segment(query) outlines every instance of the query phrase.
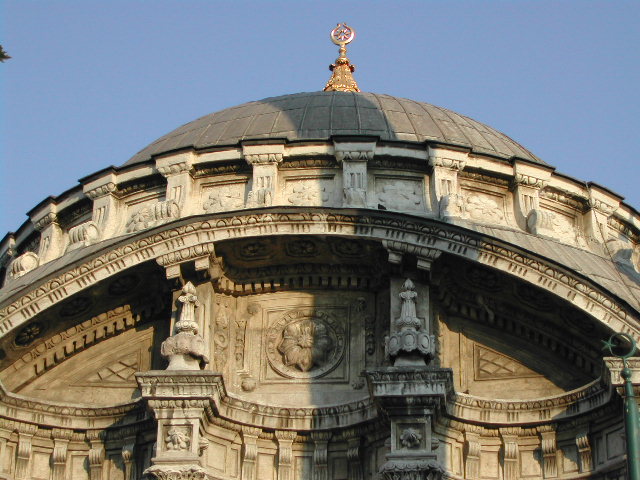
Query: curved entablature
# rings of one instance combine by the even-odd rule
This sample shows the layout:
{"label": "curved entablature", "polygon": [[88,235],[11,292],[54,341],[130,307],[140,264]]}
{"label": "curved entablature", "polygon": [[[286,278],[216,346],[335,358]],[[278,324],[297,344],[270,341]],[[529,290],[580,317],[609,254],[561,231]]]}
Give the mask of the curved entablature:
{"label": "curved entablature", "polygon": [[[534,285],[562,299],[597,320],[609,331],[624,331],[640,339],[636,310],[631,305],[634,300],[624,289],[602,288],[604,275],[608,272],[616,273],[615,265],[595,255],[588,257],[599,269],[599,283],[561,265],[563,251],[532,251],[535,243],[528,241],[529,251],[489,236],[447,223],[407,215],[349,210],[337,211],[318,207],[313,209],[290,207],[250,211],[243,214],[217,214],[180,221],[111,243],[106,253],[100,244],[91,247],[86,259],[66,264],[59,258],[55,274],[42,283],[30,284],[37,279],[38,270],[24,276],[24,281],[28,283],[7,296],[0,311],[0,329],[4,335],[18,331],[39,313],[104,280],[136,265],[155,260],[167,269],[170,276],[174,266],[189,259],[204,259],[203,268],[208,269],[215,261],[211,258],[216,243],[231,239],[254,238],[266,235],[319,235],[352,238],[381,242],[393,261],[394,255],[409,254],[417,256],[419,267],[428,269],[435,258],[444,253],[477,262]],[[255,285],[242,283],[230,285],[234,292],[255,292]],[[590,255],[582,250],[581,255]],[[234,280],[225,278],[226,283]],[[20,299],[12,301],[19,294]]]}

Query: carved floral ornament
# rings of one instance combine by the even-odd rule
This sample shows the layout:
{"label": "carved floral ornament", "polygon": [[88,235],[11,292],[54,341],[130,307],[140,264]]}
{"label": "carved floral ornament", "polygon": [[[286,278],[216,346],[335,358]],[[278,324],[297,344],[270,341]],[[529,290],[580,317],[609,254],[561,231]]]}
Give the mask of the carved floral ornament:
{"label": "carved floral ornament", "polygon": [[270,364],[274,370],[286,377],[293,378],[310,378],[322,376],[336,367],[343,355],[345,347],[345,332],[339,321],[332,316],[325,312],[301,309],[288,312],[275,322],[268,331],[268,340],[267,353]]}
{"label": "carved floral ornament", "polygon": [[255,237],[270,232],[294,232],[302,234],[312,231],[316,235],[356,236],[370,240],[383,240],[387,238],[400,238],[399,247],[412,252],[424,247],[458,255],[526,279],[535,285],[560,297],[569,299],[575,307],[583,310],[613,330],[629,330],[639,339],[640,333],[633,325],[635,314],[601,287],[581,277],[573,277],[566,271],[536,255],[503,245],[501,241],[462,232],[457,228],[427,219],[404,218],[402,214],[395,213],[391,216],[385,213],[373,212],[356,215],[336,214],[332,209],[317,209],[313,212],[266,213],[245,215],[230,215],[210,221],[198,221],[153,233],[143,238],[124,243],[99,256],[90,259],[39,285],[24,286],[21,298],[0,310],[0,330],[7,332],[23,324],[43,309],[60,302],[103,279],[151,259],[170,254],[186,244],[198,249],[202,244],[234,238]]}

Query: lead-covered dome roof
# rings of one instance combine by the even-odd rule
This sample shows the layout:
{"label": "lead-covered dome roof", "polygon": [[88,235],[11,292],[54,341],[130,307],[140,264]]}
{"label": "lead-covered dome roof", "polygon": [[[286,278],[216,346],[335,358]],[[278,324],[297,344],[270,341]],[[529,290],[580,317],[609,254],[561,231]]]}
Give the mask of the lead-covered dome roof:
{"label": "lead-covered dome roof", "polygon": [[182,126],[155,141],[132,157],[125,165],[130,165],[148,160],[154,155],[189,147],[199,149],[236,145],[242,140],[285,139],[291,142],[300,141],[326,140],[335,135],[357,135],[378,137],[383,141],[431,142],[470,148],[473,152],[495,156],[507,160],[516,157],[537,163],[544,164],[538,157],[504,134],[484,124],[449,110],[429,104],[382,94],[342,92],[309,92],[273,97],[247,103],[209,114]]}

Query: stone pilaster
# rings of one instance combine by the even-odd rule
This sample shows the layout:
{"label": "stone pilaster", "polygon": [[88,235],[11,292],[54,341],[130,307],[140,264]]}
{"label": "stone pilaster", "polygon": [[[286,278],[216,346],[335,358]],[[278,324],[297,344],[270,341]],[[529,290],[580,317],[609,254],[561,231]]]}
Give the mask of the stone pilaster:
{"label": "stone pilaster", "polygon": [[151,460],[152,464],[144,473],[158,479],[197,480],[206,478],[201,458],[206,442],[202,435],[206,413],[213,408],[212,404],[221,394],[220,389],[224,389],[220,375],[213,372],[194,370],[152,371],[135,374],[143,396],[157,421],[156,454]]}
{"label": "stone pilaster", "polygon": [[342,165],[343,171],[343,207],[367,207],[368,176],[367,167],[367,162],[373,159],[376,146],[376,142],[344,142],[334,141],[334,147],[336,160]]}
{"label": "stone pilaster", "polygon": [[577,446],[580,464],[580,473],[586,473],[591,472],[593,468],[592,451],[591,444],[588,433],[588,429],[586,426],[583,430],[579,431],[576,437],[576,446]]}
{"label": "stone pilaster", "polygon": [[290,431],[276,430],[275,435],[278,445],[278,465],[277,476],[278,480],[293,480],[293,457],[292,446],[297,434],[295,431]]}
{"label": "stone pilaster", "polygon": [[190,152],[158,158],[156,161],[156,166],[158,170],[167,180],[166,199],[174,201],[178,206],[182,216],[187,216],[201,212],[197,207],[197,202],[192,201],[193,183],[193,166],[194,154]]}
{"label": "stone pilaster", "polygon": [[428,150],[429,157],[428,161],[432,169],[430,180],[430,187],[432,208],[438,212],[440,218],[446,220],[462,217],[464,209],[461,193],[459,188],[458,175],[466,166],[467,153],[429,147]]}
{"label": "stone pilaster", "polygon": [[348,480],[363,480],[363,475],[361,452],[361,443],[362,439],[357,430],[350,431],[347,437],[347,452]]}
{"label": "stone pilaster", "polygon": [[25,424],[18,424],[18,442],[16,455],[15,472],[15,476],[16,480],[28,480],[31,478],[30,471],[30,465],[32,453],[32,440],[38,429],[37,425]]}
{"label": "stone pilaster", "polygon": [[136,441],[135,435],[134,436],[126,438],[124,443],[122,447],[121,453],[125,469],[125,473],[124,480],[137,480],[136,469],[134,452]]}
{"label": "stone pilaster", "polygon": [[503,460],[503,480],[519,480],[520,476],[519,467],[518,428],[500,428],[500,436],[502,440]]}
{"label": "stone pilaster", "polygon": [[258,436],[261,432],[261,429],[254,427],[243,426],[241,431],[242,435],[242,467],[241,480],[257,480],[257,465],[258,451],[257,442]]}
{"label": "stone pilaster", "polygon": [[313,480],[329,480],[328,459],[328,444],[331,437],[331,432],[313,432],[310,434],[314,444],[313,459]]}
{"label": "stone pilaster", "polygon": [[466,450],[465,465],[465,479],[472,480],[476,480],[480,479],[480,455],[481,450],[480,427],[472,425],[467,425],[465,429],[464,436]]}
{"label": "stone pilaster", "polygon": [[52,437],[54,444],[51,460],[52,471],[51,480],[65,480],[67,475],[66,470],[69,442],[74,431],[67,429],[54,428],[52,431]]}
{"label": "stone pilaster", "polygon": [[38,252],[39,262],[40,265],[59,257],[64,252],[64,234],[58,222],[58,210],[57,206],[52,200],[48,200],[29,213],[30,217],[35,229],[40,232],[40,243]]}
{"label": "stone pilaster", "polygon": [[282,162],[285,151],[284,145],[280,144],[274,144],[270,145],[242,145],[244,159],[252,166],[253,171],[251,191],[249,193],[247,203],[247,207],[267,207],[273,205],[277,194],[278,176],[278,165]]}
{"label": "stone pilaster", "polygon": [[88,456],[90,480],[102,480],[102,473],[105,456],[105,451],[103,442],[101,437],[105,434],[97,430],[87,430],[86,437],[90,445],[89,455]]}
{"label": "stone pilaster", "polygon": [[558,476],[557,459],[557,437],[555,429],[555,426],[550,425],[548,426],[540,427],[541,444],[541,448],[543,460],[543,469],[545,478],[552,478]]}
{"label": "stone pilaster", "polygon": [[589,206],[592,208],[584,214],[584,221],[587,238],[603,244],[609,240],[609,229],[608,220],[618,208],[623,198],[610,191],[593,183],[588,183],[589,197]]}
{"label": "stone pilaster", "polygon": [[117,195],[117,174],[113,171],[108,171],[99,177],[87,179],[86,184],[83,178],[83,191],[93,202],[92,220],[100,232],[102,238],[109,238],[116,235],[120,226],[121,217],[125,216],[121,209],[120,201]]}
{"label": "stone pilaster", "polygon": [[551,177],[553,170],[552,168],[520,161],[516,161],[514,165],[514,177],[512,183],[512,188],[514,195],[514,201],[516,220],[521,228],[532,230],[530,215],[538,216],[541,215],[540,204],[540,190],[546,186]]}

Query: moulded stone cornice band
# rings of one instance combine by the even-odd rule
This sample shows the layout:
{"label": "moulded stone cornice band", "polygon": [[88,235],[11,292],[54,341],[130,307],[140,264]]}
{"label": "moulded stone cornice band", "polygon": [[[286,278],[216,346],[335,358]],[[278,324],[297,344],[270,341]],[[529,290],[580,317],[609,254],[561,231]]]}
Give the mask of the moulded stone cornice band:
{"label": "moulded stone cornice band", "polygon": [[248,238],[266,234],[277,235],[332,235],[381,241],[393,239],[396,250],[401,244],[411,253],[424,246],[482,263],[531,283],[568,301],[605,325],[608,329],[627,332],[640,340],[640,333],[636,312],[592,282],[542,257],[494,238],[449,224],[398,213],[391,215],[384,213],[302,207],[280,208],[248,210],[241,215],[218,214],[181,220],[130,237],[107,253],[90,258],[40,285],[29,285],[11,293],[11,297],[22,295],[21,301],[4,300],[0,313],[0,332],[4,335],[22,325],[39,312],[127,268],[183,249],[185,244],[193,248],[231,238]]}

